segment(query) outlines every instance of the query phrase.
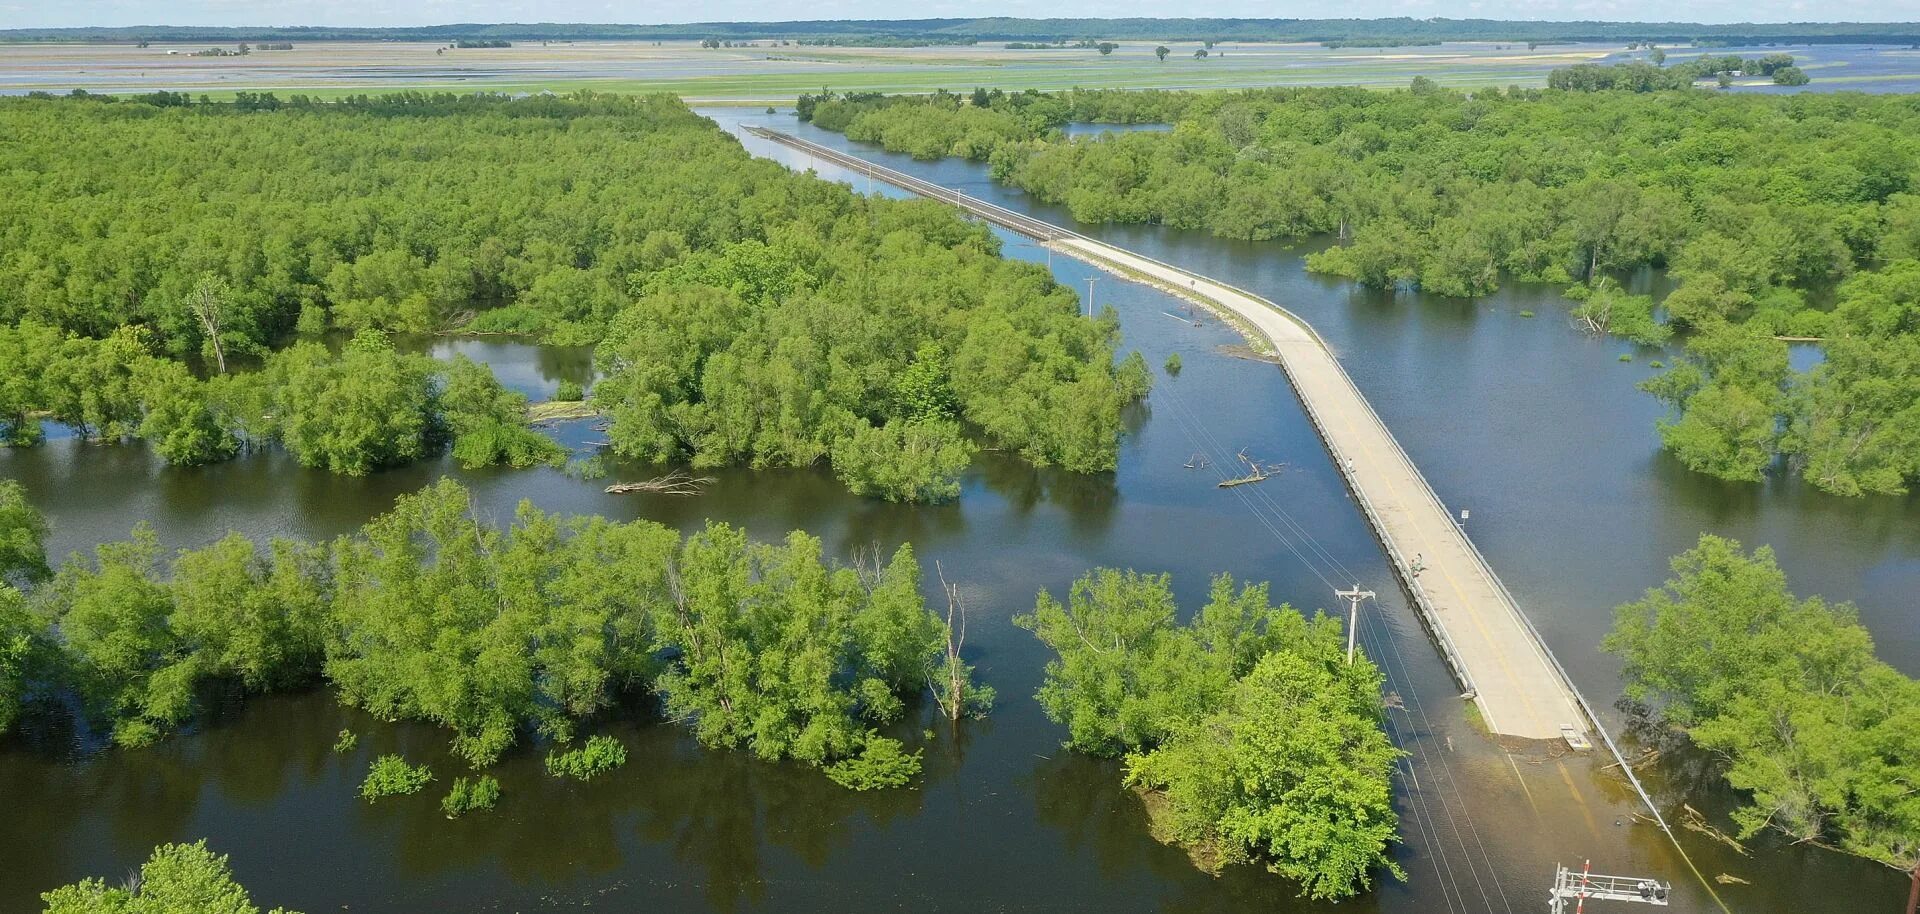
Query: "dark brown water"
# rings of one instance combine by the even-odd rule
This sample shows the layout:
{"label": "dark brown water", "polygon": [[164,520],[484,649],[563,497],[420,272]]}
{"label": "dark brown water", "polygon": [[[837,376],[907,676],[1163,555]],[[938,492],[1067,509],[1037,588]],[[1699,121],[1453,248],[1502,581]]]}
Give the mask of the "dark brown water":
{"label": "dark brown water", "polygon": [[[1058,732],[1031,701],[1045,656],[1008,618],[1095,564],[1173,572],[1184,604],[1197,606],[1214,572],[1273,582],[1275,595],[1305,607],[1330,607],[1336,567],[1382,593],[1363,624],[1363,644],[1384,666],[1403,707],[1389,712],[1395,737],[1410,753],[1399,784],[1409,878],[1340,910],[1537,911],[1556,861],[1674,880],[1679,911],[1712,905],[1661,835],[1633,822],[1630,796],[1585,757],[1508,759],[1477,736],[1277,368],[1216,353],[1237,338],[1212,321],[1193,328],[1166,295],[1103,277],[1095,297],[1119,311],[1128,343],[1156,366],[1178,351],[1185,366],[1132,415],[1118,473],[1077,478],[988,454],[968,475],[957,504],[915,509],[850,497],[823,472],[726,472],[697,500],[615,496],[552,469],[464,472],[440,462],[353,480],[302,469],[275,453],[199,470],[165,469],[145,451],[61,441],[0,456],[0,475],[22,480],[55,523],[55,551],[87,548],[146,519],[170,545],[198,546],[229,530],[321,538],[350,530],[443,473],[468,482],[484,509],[504,518],[523,497],[547,509],[647,518],[689,529],[714,516],[766,537],[808,528],[839,553],[906,540],[967,587],[975,612],[968,648],[1002,698],[991,719],[933,731],[922,788],[858,796],[805,769],[703,750],[638,706],[605,724],[633,753],[617,776],[581,786],[545,778],[533,749],[510,756],[497,771],[506,792],[498,811],[453,822],[440,817],[435,790],[369,807],[353,794],[371,756],[396,749],[434,764],[442,788],[458,771],[432,727],[380,724],[316,692],[225,707],[195,731],[144,752],[79,752],[73,734],[36,731],[0,750],[0,911],[31,910],[35,893],[88,874],[118,878],[160,841],[208,838],[262,901],[309,911],[554,910],[591,905],[658,910],[1073,910],[1278,911],[1310,909],[1285,882],[1253,870],[1209,878],[1148,837],[1139,803],[1118,787],[1118,766],[1061,753]],[[1477,302],[1375,295],[1304,273],[1296,251],[1134,227],[1099,231],[1111,240],[1253,289],[1304,314],[1345,353],[1348,368],[1450,505],[1471,509],[1470,530],[1589,696],[1604,705],[1617,691],[1616,669],[1593,649],[1614,605],[1663,577],[1665,560],[1707,530],[1774,545],[1799,589],[1857,601],[1885,656],[1911,673],[1920,666],[1911,595],[1920,591],[1920,505],[1912,499],[1833,500],[1786,481],[1763,487],[1725,486],[1687,473],[1659,455],[1651,424],[1658,407],[1632,389],[1655,351],[1619,364],[1620,345],[1575,334],[1552,290],[1520,288]],[[1750,859],[1684,831],[1686,847],[1707,877],[1727,871],[1755,884],[1719,888],[1733,909],[1832,912],[1897,909],[1905,884],[1897,874],[1828,853],[1760,845]],[[586,353],[499,342],[453,344],[535,396],[591,374]],[[1224,491],[1184,463],[1198,450],[1227,461],[1240,449],[1288,468],[1263,485]],[[987,184],[981,167],[882,156],[889,164],[1053,219],[1064,217]],[[1718,810],[1728,798],[1698,786],[1698,768],[1674,767],[1659,780],[1662,802]],[[1058,279],[1082,290],[1091,268],[1055,257]],[[328,751],[343,726],[362,734],[355,753]],[[805,167],[805,156],[754,142],[750,149]],[[1046,253],[1009,237],[1007,254],[1044,262]],[[564,440],[588,448],[596,433],[573,426]],[[615,479],[653,472],[615,465]]]}

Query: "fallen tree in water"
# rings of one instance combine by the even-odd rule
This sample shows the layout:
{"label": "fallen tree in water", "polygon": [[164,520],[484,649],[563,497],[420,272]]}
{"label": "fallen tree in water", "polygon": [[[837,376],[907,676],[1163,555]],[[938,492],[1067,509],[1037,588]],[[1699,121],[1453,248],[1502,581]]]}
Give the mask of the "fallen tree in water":
{"label": "fallen tree in water", "polygon": [[715,481],[710,477],[692,477],[681,471],[675,471],[666,475],[643,481],[611,484],[604,490],[608,494],[620,494],[643,493],[689,496],[700,494],[704,487]]}

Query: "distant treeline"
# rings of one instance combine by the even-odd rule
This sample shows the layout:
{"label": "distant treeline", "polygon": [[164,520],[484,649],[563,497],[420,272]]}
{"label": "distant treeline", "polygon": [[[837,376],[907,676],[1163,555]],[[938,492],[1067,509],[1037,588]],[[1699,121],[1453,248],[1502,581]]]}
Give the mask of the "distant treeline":
{"label": "distant treeline", "polygon": [[1549,88],[1576,91],[1621,90],[1643,92],[1691,88],[1698,80],[1717,79],[1722,86],[1730,85],[1734,76],[1769,77],[1777,85],[1795,86],[1806,85],[1811,79],[1796,65],[1792,55],[1776,53],[1764,57],[1743,59],[1738,55],[1708,55],[1671,67],[1637,61],[1610,65],[1584,64],[1553,70],[1549,75]]}
{"label": "distant treeline", "polygon": [[719,37],[727,40],[836,38],[842,43],[899,44],[948,44],[978,41],[1061,41],[1095,37],[1109,39],[1281,41],[1326,42],[1379,46],[1440,41],[1497,41],[1712,42],[1718,44],[1804,43],[1912,43],[1920,40],[1920,23],[1837,23],[1723,24],[1574,21],[1550,22],[1474,19],[1243,19],[1209,18],[1032,19],[1006,18],[887,20],[826,20],[668,24],[454,24],[400,28],[147,26],[0,30],[0,41],[98,41],[383,40],[445,42],[459,39],[546,40],[695,40]]}

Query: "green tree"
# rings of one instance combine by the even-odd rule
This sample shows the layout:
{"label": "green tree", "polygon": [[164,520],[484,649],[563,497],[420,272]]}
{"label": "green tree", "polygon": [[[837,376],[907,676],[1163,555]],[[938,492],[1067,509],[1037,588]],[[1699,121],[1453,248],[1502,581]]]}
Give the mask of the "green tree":
{"label": "green tree", "polygon": [[1674,407],[1679,415],[1660,420],[1659,427],[1663,445],[1692,470],[1732,480],[1759,481],[1774,460],[1780,436],[1779,416],[1786,407],[1785,384],[1790,374],[1785,344],[1718,322],[1711,322],[1687,342],[1686,357],[1662,375],[1648,380],[1641,387]]}
{"label": "green tree", "polygon": [[137,432],[170,464],[182,466],[202,465],[230,459],[240,451],[242,441],[227,425],[208,396],[209,386],[195,379],[177,362],[155,360],[148,369],[142,382],[144,415]]}
{"label": "green tree", "polygon": [[1042,591],[1033,613],[1015,617],[1015,624],[1032,632],[1057,655],[1047,665],[1044,683],[1037,697],[1049,718],[1068,727],[1068,745],[1089,754],[1111,756],[1159,743],[1181,721],[1195,720],[1217,709],[1235,680],[1276,645],[1304,636],[1306,621],[1290,608],[1270,606],[1264,584],[1235,593],[1229,576],[1215,578],[1211,598],[1190,627],[1179,626],[1169,577],[1099,569],[1074,581],[1065,606]]}
{"label": "green tree", "polygon": [[1382,677],[1372,663],[1345,664],[1336,632],[1327,629],[1310,644],[1268,653],[1234,687],[1223,708],[1177,730],[1160,748],[1127,756],[1127,781],[1137,786],[1164,792],[1168,806],[1165,825],[1180,843],[1215,850],[1221,863],[1252,861],[1301,884],[1301,894],[1317,899],[1339,899],[1367,890],[1377,869],[1403,881],[1406,875],[1388,854],[1399,836],[1391,780],[1400,753],[1384,733],[1380,700]]}
{"label": "green tree", "polygon": [[26,596],[9,584],[0,583],[0,738],[8,733],[27,703],[29,691],[43,672],[49,635],[45,622],[31,611]]}
{"label": "green tree", "polygon": [[[234,880],[227,857],[208,850],[204,840],[190,844],[160,845],[140,868],[137,879],[130,879],[126,888],[110,888],[103,879],[91,878],[43,894],[44,914],[244,914],[260,914],[247,891]],[[277,907],[269,914],[294,914]]]}
{"label": "green tree", "polygon": [[415,765],[407,763],[401,755],[387,754],[379,757],[373,762],[360,788],[361,797],[371,802],[385,797],[414,794],[425,788],[434,778],[429,767],[424,764]]}
{"label": "green tree", "polygon": [[917,571],[910,550],[902,550],[885,569],[862,574],[823,563],[818,540],[796,532],[781,546],[750,544],[742,532],[711,522],[705,530],[688,538],[675,562],[675,596],[655,610],[655,631],[675,659],[656,684],[672,716],[691,720],[696,734],[706,745],[749,749],[764,759],[790,758],[821,767],[837,782],[854,789],[904,785],[919,769],[919,756],[869,728],[898,718],[904,709],[902,696],[922,694],[947,637],[943,625],[926,610],[917,590]]}
{"label": "green tree", "polygon": [[576,722],[605,708],[623,688],[645,681],[652,668],[652,644],[646,617],[668,592],[666,555],[678,537],[651,523],[614,524],[595,517],[565,522],[522,504],[511,527],[500,531],[477,523],[468,491],[448,479],[396,501],[394,509],[336,545],[338,573],[325,670],[344,700],[382,716],[424,718],[453,730],[455,752],[475,766],[490,764],[529,728],[553,739],[569,739]]}
{"label": "green tree", "polygon": [[110,725],[114,740],[124,746],[147,746],[190,714],[193,699],[194,669],[186,662],[187,647],[167,625],[173,603],[165,586],[157,580],[160,549],[151,528],[137,527],[130,542],[100,544],[91,565],[77,556],[65,563],[47,586],[39,607],[58,630],[73,683],[89,713]]}
{"label": "green tree", "polygon": [[1617,610],[1616,625],[1602,646],[1623,659],[1627,695],[1725,761],[1724,778],[1750,801],[1732,813],[1741,837],[1776,828],[1799,841],[1818,841],[1907,872],[1920,886],[1920,849],[1913,840],[1920,818],[1910,774],[1920,754],[1920,684],[1874,658],[1871,639],[1849,606],[1795,598],[1768,547],[1745,553],[1737,542],[1704,534],[1696,547],[1673,559],[1674,579]]}
{"label": "green tree", "polygon": [[433,451],[442,434],[434,409],[431,364],[424,358],[396,353],[382,335],[361,332],[336,359],[316,344],[300,343],[276,360],[275,370],[284,373],[284,382],[276,389],[275,402],[282,442],[301,464],[348,475],[365,475],[373,469],[412,462]]}
{"label": "green tree", "polygon": [[527,397],[504,387],[487,367],[458,354],[443,369],[444,382],[438,401],[441,417],[452,439],[452,453],[467,469],[500,463],[520,467],[541,463],[552,464],[563,461],[567,452],[556,441],[527,427]]}
{"label": "green tree", "polygon": [[1782,448],[1804,463],[1804,478],[1820,489],[1842,495],[1858,495],[1864,493],[1905,494],[1914,480],[1920,479],[1920,333],[1883,339],[1845,338],[1832,341],[1826,347],[1826,359],[1796,383],[1789,411],[1793,419]]}
{"label": "green tree", "polygon": [[24,587],[43,579],[51,573],[46,560],[44,543],[49,531],[45,518],[28,500],[24,486],[14,480],[0,480],[0,582]]}
{"label": "green tree", "polygon": [[1920,404],[1916,378],[1920,373],[1920,261],[1901,259],[1882,271],[1857,277],[1843,284],[1835,312],[1835,337],[1826,343],[1826,359],[1809,373],[1794,379],[1789,403],[1790,425],[1782,447],[1803,466],[1805,478],[1818,488],[1840,494],[1903,494],[1920,474]]}
{"label": "green tree", "polygon": [[1229,575],[1214,578],[1209,601],[1186,626],[1178,625],[1168,577],[1098,569],[1076,581],[1064,606],[1042,591],[1033,613],[1014,619],[1054,651],[1037,697],[1050,718],[1068,727],[1068,746],[1095,755],[1125,755],[1130,785],[1160,793],[1165,808],[1148,805],[1158,833],[1216,863],[1256,861],[1301,882],[1303,893],[1320,898],[1344,897],[1367,885],[1376,867],[1404,879],[1385,852],[1397,833],[1390,780],[1397,754],[1384,733],[1380,709],[1381,673],[1368,661],[1346,664],[1340,625],[1320,615],[1310,621],[1289,607],[1270,604],[1266,585],[1235,587]]}
{"label": "green tree", "polygon": [[1171,52],[1166,46],[1162,45],[1155,48],[1155,56],[1159,59],[1162,63]]}
{"label": "green tree", "polygon": [[1611,335],[1645,345],[1659,344],[1671,335],[1671,328],[1653,317],[1653,302],[1650,296],[1626,294],[1617,284],[1607,277],[1598,277],[1587,287],[1576,287],[1577,292],[1570,292],[1570,297],[1576,297],[1582,303],[1572,311],[1573,316],[1594,333]]}
{"label": "green tree", "polygon": [[463,776],[455,779],[448,794],[441,800],[442,811],[450,818],[456,818],[470,812],[490,810],[497,804],[501,791],[497,779],[488,775],[481,775],[471,780]]}
{"label": "green tree", "polygon": [[9,370],[0,374],[0,446],[25,446],[37,443],[42,437],[40,423],[33,413],[46,407],[49,401],[45,386],[47,370],[61,349],[61,333],[51,327],[27,321],[11,328],[0,323],[0,363],[9,366]]}
{"label": "green tree", "polygon": [[877,496],[892,501],[935,503],[953,500],[960,492],[958,477],[970,463],[976,449],[955,421],[936,420],[894,420],[879,428],[864,424],[855,425],[851,434],[834,443],[830,458],[836,475],[856,494]]}
{"label": "green tree", "polygon": [[213,274],[203,274],[187,297],[188,307],[199,324],[203,337],[205,350],[211,350],[219,374],[226,374],[226,343],[222,335],[228,332],[227,327],[231,293],[226,281]]}
{"label": "green tree", "polygon": [[549,775],[556,777],[569,777],[583,781],[591,780],[596,775],[608,772],[625,764],[627,757],[626,748],[616,739],[609,736],[597,736],[590,738],[581,748],[563,752],[550,752],[545,760],[545,767]]}
{"label": "green tree", "polygon": [[328,620],[332,568],[327,548],[277,538],[263,554],[245,535],[231,533],[207,548],[182,552],[174,559],[168,584],[174,606],[166,625],[190,653],[196,676],[227,678],[256,693],[292,687],[312,682],[320,672]]}
{"label": "green tree", "polygon": [[142,413],[139,381],[153,357],[149,351],[149,338],[143,327],[123,327],[101,341],[71,337],[62,343],[56,356],[47,364],[42,386],[46,407],[55,421],[69,424],[86,437],[115,442],[136,433]]}

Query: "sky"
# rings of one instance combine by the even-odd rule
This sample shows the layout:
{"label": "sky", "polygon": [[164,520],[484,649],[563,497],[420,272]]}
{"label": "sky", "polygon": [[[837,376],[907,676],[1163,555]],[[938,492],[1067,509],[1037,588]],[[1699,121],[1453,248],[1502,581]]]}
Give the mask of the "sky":
{"label": "sky", "polygon": [[905,6],[896,0],[701,0],[697,2],[607,2],[603,0],[0,0],[0,28],[150,25],[276,25],[399,26],[471,22],[667,23],[697,21],[822,19],[967,18],[984,16],[1055,17],[1225,17],[1366,18],[1399,16],[1547,20],[1680,21],[1709,23],[1819,21],[1920,21],[1920,0],[1694,0],[1685,4],[1663,0],[1307,0],[1282,5],[1268,0],[1135,0],[1123,3],[1094,0],[925,0]]}

